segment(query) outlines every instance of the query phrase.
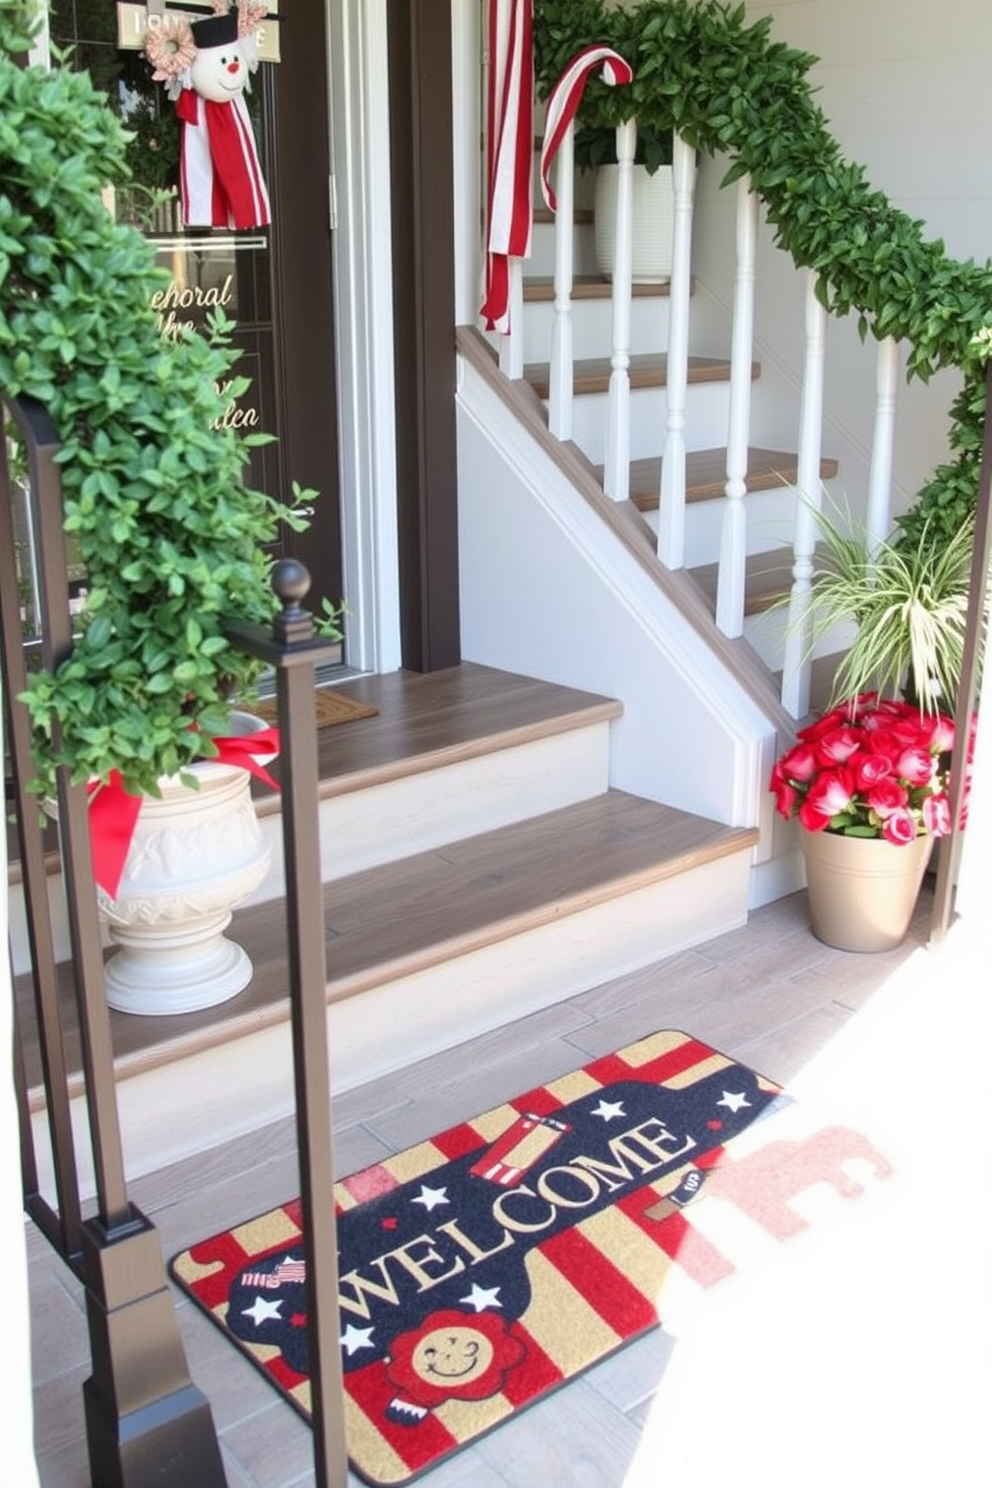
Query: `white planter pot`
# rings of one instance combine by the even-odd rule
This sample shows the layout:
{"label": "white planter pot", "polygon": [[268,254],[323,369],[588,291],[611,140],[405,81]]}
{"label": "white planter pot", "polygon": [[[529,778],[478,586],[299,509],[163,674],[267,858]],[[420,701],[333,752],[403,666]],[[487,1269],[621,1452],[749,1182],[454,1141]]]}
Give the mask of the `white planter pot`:
{"label": "white planter pot", "polygon": [[[183,785],[177,776],[161,779],[162,799],[144,799],[116,898],[98,891],[100,910],[116,950],[106,963],[106,991],[112,1009],[146,1015],[190,1012],[224,1002],[244,989],[252,978],[252,965],[245,950],[224,936],[235,906],[263,883],[271,854],[259,826],[250,793],[250,773],[235,765],[204,761],[191,767],[201,784],[198,791]],[[231,733],[249,733],[268,726],[248,713],[232,716]]]}
{"label": "white planter pot", "polygon": [[[674,194],[672,166],[661,166],[651,176],[644,165],[634,165],[632,170],[633,221],[632,226],[632,279],[634,283],[668,282],[672,271],[674,222]],[[613,278],[618,165],[601,165],[596,172],[594,207],[595,247],[597,270],[609,281]]]}

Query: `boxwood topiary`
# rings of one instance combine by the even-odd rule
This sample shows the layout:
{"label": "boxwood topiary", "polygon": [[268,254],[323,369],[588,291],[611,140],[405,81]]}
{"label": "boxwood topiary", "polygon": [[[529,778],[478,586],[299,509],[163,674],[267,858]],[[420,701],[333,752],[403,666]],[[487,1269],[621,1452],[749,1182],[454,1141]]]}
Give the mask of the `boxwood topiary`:
{"label": "boxwood topiary", "polygon": [[[119,772],[129,792],[157,794],[156,780],[216,752],[211,739],[227,729],[226,695],[249,689],[259,666],[229,645],[223,626],[233,618],[265,623],[274,612],[265,547],[276,538],[281,522],[305,526],[292,509],[244,483],[250,446],[266,436],[240,435],[222,422],[227,403],[248,386],[232,372],[237,356],[219,319],[210,334],[161,338],[151,296],[168,278],[154,266],[153,250],[134,229],[116,223],[100,201],[106,185],[124,182],[127,135],[84,72],[24,65],[34,7],[21,0],[0,0],[0,397],[28,395],[45,405],[59,434],[65,523],[87,572],[88,591],[72,655],[54,670],[32,674],[25,700],[33,722],[39,791],[52,791],[56,765],[67,764],[74,782]],[[295,489],[297,503],[314,495]]]}

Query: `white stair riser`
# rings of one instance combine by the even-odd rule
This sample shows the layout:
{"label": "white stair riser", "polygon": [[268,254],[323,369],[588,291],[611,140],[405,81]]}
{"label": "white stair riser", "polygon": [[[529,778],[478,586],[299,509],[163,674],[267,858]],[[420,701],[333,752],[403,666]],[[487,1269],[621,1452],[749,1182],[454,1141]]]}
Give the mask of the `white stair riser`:
{"label": "white stair riser", "polygon": [[[333,1089],[339,1093],[634,970],[685,950],[745,923],[750,854],[746,850],[523,932],[479,947],[463,955],[385,983],[331,1006],[328,1019]],[[146,1070],[118,1083],[118,1098],[127,1176],[130,1180],[289,1115],[293,1109],[290,1027],[284,1022],[177,1062]],[[82,1187],[86,1198],[93,1193],[93,1174],[86,1165],[87,1142],[79,1143]],[[39,1155],[49,1151],[36,1116],[36,1142]],[[41,1192],[51,1194],[51,1171],[41,1171]],[[83,1126],[82,1102],[75,1101],[72,1117]],[[664,985],[659,976],[659,1009],[663,1009]]]}
{"label": "white stair riser", "polygon": [[[782,546],[788,549],[794,532],[795,514],[793,487],[751,494],[746,501],[747,533],[746,550],[749,555]],[[708,501],[688,503],[685,515],[685,566],[691,568],[719,560],[726,501],[722,496]],[[645,519],[654,531],[658,531],[658,511],[644,513]],[[784,562],[792,562],[787,553]]]}
{"label": "white stair riser", "polygon": [[[744,635],[770,670],[780,670],[783,664],[788,618],[787,606],[745,618]],[[831,628],[819,638],[811,653],[812,659],[847,652],[856,636],[853,625],[841,622]]]}
{"label": "white stair riser", "polygon": [[[550,811],[602,793],[608,787],[609,723],[604,721],[404,777],[359,791],[322,800],[320,808],[322,875],[325,882],[377,865]],[[270,868],[264,883],[245,903],[260,903],[282,896],[285,891],[279,807],[262,811],[262,825],[272,847]],[[22,886],[16,883],[9,890],[10,943],[15,975],[30,969]],[[48,879],[57,960],[68,960],[71,950],[60,875]]]}
{"label": "white stair riser", "polygon": [[[714,382],[691,385],[687,397],[685,438],[688,450],[705,449],[726,443],[729,392],[727,383]],[[630,452],[632,460],[660,454],[663,447],[667,414],[665,388],[633,389],[630,396]],[[573,439],[594,464],[604,463],[606,420],[608,396],[605,392],[575,398]]]}
{"label": "white stair riser", "polygon": [[[552,223],[534,223],[532,234],[531,255],[524,263],[524,276],[553,277],[555,266],[555,228]],[[596,263],[594,230],[591,224],[581,223],[576,225],[573,234],[573,274],[578,276],[596,273]],[[543,207],[543,200],[538,196],[537,200]]]}
{"label": "white stair riser", "polygon": [[[321,870],[324,883],[536,816],[600,795],[608,789],[609,723],[605,721],[321,801],[320,813]],[[281,817],[275,812],[262,821],[272,838],[272,867],[268,879],[247,904],[284,896]]]}
{"label": "white stair riser", "polygon": [[[612,342],[612,302],[608,299],[583,299],[572,302],[573,357],[578,360],[609,356]],[[657,353],[667,347],[670,305],[669,296],[639,297],[632,302],[630,353],[634,355]],[[555,315],[553,302],[527,302],[525,313],[524,338],[524,360],[526,364],[550,362]]]}

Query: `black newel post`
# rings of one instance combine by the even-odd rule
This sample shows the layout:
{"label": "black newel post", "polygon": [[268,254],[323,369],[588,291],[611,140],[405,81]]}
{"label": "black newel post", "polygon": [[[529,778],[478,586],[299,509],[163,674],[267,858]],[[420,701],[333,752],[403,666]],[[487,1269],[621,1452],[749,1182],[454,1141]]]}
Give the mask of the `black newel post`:
{"label": "black newel post", "polygon": [[965,798],[965,779],[964,756],[968,746],[973,713],[981,697],[982,660],[987,628],[986,620],[992,559],[992,364],[990,360],[986,373],[986,407],[979,484],[976,500],[976,522],[961,672],[955,714],[955,753],[952,757],[950,805],[952,827],[950,835],[941,842],[930,927],[930,944],[937,945],[945,938],[952,919],[961,834],[961,813]]}
{"label": "black newel post", "polygon": [[317,737],[314,722],[315,664],[334,655],[334,644],[315,634],[312,616],[300,606],[311,585],[306,567],[293,560],[283,560],[273,567],[273,587],[282,605],[270,639],[260,628],[232,624],[228,632],[235,643],[276,670],[287,916],[288,964],[291,1003],[295,1093],[307,1291],[309,1364],[316,1488],[346,1488],[348,1479],[339,1337],[337,1247],[333,1195],[333,1169],[327,1017],[323,897],[319,854]]}

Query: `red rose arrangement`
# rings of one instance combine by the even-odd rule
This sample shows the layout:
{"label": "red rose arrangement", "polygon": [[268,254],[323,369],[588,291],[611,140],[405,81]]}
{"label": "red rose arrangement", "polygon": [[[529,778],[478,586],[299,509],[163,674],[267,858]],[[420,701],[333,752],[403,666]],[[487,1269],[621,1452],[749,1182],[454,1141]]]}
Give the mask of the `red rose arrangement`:
{"label": "red rose arrangement", "polygon": [[948,757],[954,745],[954,721],[942,714],[922,714],[916,706],[893,700],[880,700],[874,692],[857,695],[798,732],[796,743],[775,762],[770,782],[778,813],[788,820],[796,816],[806,830],[882,839],[897,845],[907,845],[921,835],[940,837],[951,832]]}

